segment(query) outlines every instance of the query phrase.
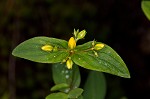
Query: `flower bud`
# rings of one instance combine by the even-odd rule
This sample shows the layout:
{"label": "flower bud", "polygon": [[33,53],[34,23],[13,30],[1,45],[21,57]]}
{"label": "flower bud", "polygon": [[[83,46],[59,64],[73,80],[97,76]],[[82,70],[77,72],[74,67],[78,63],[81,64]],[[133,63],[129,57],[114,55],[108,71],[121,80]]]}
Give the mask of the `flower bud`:
{"label": "flower bud", "polygon": [[86,34],[86,30],[83,30],[79,32],[77,36],[77,39],[83,39],[84,38]]}
{"label": "flower bud", "polygon": [[95,46],[96,41],[94,39],[92,42],[92,46]]}
{"label": "flower bud", "polygon": [[53,50],[53,46],[49,45],[45,45],[40,48],[44,51],[52,51]]}
{"label": "flower bud", "polygon": [[103,48],[104,46],[104,44],[96,44],[94,47],[95,50],[99,50]]}
{"label": "flower bud", "polygon": [[98,57],[98,53],[95,51],[94,50],[94,54],[97,58]]}
{"label": "flower bud", "polygon": [[74,49],[76,46],[76,42],[74,38],[75,37],[72,37],[69,39],[68,46],[70,49]]}
{"label": "flower bud", "polygon": [[66,63],[66,65],[68,69],[72,69],[73,63],[74,62],[70,59],[68,59]]}
{"label": "flower bud", "polygon": [[55,46],[53,49],[54,52],[58,51],[58,48]]}
{"label": "flower bud", "polygon": [[79,29],[77,29],[77,32],[74,28],[74,35],[76,39],[78,32],[79,34]]}

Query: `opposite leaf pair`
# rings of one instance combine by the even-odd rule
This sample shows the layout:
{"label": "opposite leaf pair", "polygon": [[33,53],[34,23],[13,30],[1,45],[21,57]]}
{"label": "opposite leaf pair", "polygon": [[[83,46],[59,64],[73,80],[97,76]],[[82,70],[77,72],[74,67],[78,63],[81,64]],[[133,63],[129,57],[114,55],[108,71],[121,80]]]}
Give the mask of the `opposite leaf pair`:
{"label": "opposite leaf pair", "polygon": [[79,30],[75,31],[74,29],[74,37],[71,37],[69,41],[69,42],[60,39],[45,37],[35,37],[28,40],[24,42],[19,45],[14,49],[12,54],[15,56],[26,59],[36,62],[45,63],[61,63],[66,62],[68,69],[71,69],[73,64],[74,63],[78,65],[87,69],[103,72],[104,72],[119,76],[121,77],[130,78],[130,75],[128,70],[125,64],[121,58],[112,48],[107,45],[103,43],[94,41],[90,41],[82,45],[76,45],[76,42],[80,39],[84,38],[86,32],[87,31],[83,30],[79,32]]}

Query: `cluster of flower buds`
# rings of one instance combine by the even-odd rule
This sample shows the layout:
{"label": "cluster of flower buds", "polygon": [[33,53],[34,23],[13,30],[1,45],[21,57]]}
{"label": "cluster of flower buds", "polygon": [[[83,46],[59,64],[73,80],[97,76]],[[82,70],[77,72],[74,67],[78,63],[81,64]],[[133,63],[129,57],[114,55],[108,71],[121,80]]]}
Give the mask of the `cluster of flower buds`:
{"label": "cluster of flower buds", "polygon": [[[73,51],[73,50],[76,46],[76,41],[74,37],[71,37],[68,42],[68,46],[70,50],[71,54]],[[73,64],[73,60],[72,62],[71,57],[68,57],[66,61],[66,65],[68,69],[72,69]]]}
{"label": "cluster of flower buds", "polygon": [[83,39],[85,36],[87,32],[85,31],[87,30],[83,30],[79,32],[79,28],[77,31],[74,29],[74,33],[75,39],[77,42],[79,39]]}
{"label": "cluster of flower buds", "polygon": [[[76,47],[76,43],[79,39],[83,39],[85,37],[86,33],[86,32],[87,31],[83,30],[79,32],[79,28],[77,31],[74,29],[74,37],[71,37],[68,42],[68,46],[70,53],[70,55],[66,58],[68,59],[66,59],[62,62],[66,62],[66,65],[68,69],[72,69],[73,63],[72,59],[71,58],[71,54],[74,53],[74,48]],[[96,57],[97,56],[98,58],[98,54],[97,51],[103,48],[104,46],[104,44],[102,43],[96,43],[96,41],[93,41],[92,46],[93,46],[92,49]],[[44,51],[48,51],[48,52],[52,51],[56,51],[59,49],[55,46],[53,46],[49,44],[47,44],[43,46],[40,48]]]}

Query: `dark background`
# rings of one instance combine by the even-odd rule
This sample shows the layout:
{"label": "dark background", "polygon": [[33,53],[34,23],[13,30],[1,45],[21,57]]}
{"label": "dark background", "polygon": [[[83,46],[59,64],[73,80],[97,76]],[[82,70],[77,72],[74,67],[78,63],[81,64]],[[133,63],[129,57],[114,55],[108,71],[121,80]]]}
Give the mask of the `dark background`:
{"label": "dark background", "polygon": [[[141,6],[141,0],[1,0],[0,3],[0,99],[44,99],[46,95],[50,94],[50,88],[53,84],[51,73],[51,68],[50,64],[41,64],[32,62],[27,60],[16,58],[11,55],[12,50],[20,43],[30,38],[37,36],[45,36],[58,38],[68,40],[72,34],[74,28],[82,30],[82,29],[86,29],[87,33],[85,39],[80,41],[79,44],[95,39],[98,41],[105,43],[112,47],[122,58],[125,62],[131,74],[131,79],[122,78],[105,73],[106,78],[107,82],[107,90],[106,99],[150,99],[150,65],[149,61],[150,49],[150,23],[142,11]],[[81,68],[82,79],[83,83],[86,79],[86,70]],[[10,96],[12,98],[7,98]]]}

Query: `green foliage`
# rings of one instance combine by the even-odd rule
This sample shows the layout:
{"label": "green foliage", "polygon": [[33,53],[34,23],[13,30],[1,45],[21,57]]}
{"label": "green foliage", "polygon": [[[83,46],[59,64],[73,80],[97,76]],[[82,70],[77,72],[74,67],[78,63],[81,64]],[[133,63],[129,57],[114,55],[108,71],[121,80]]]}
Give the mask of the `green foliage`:
{"label": "green foliage", "polygon": [[[116,75],[127,78],[130,78],[129,72],[125,64],[121,58],[112,48],[105,44],[105,47],[103,49],[96,51],[97,55],[96,56],[92,50],[88,51],[85,50],[92,48],[92,43],[93,43],[92,41],[87,43],[86,43],[82,45],[80,45],[76,47],[77,51],[72,57],[73,61],[78,65],[88,69],[104,72],[105,72]],[[102,43],[100,42],[96,42],[100,44]]]}
{"label": "green foliage", "polygon": [[[88,69],[104,72],[116,75],[121,77],[130,78],[130,75],[128,70],[125,64],[121,58],[112,48],[105,44],[104,48],[103,48],[100,50],[93,51],[91,49],[93,45],[91,44],[95,41],[91,41],[82,45],[77,46],[74,50],[75,52],[70,56],[74,62],[78,65]],[[19,45],[14,49],[12,54],[15,56],[27,59],[32,61],[44,63],[51,63],[62,62],[66,60],[69,55],[70,51],[67,46],[67,41],[62,40],[53,38],[43,37],[35,37],[24,42]],[[58,48],[58,50],[56,51],[47,51],[41,50],[41,47],[48,44]],[[97,42],[98,44],[102,44],[101,42]]]}
{"label": "green foliage", "polygon": [[58,84],[52,87],[51,90],[52,91],[63,90],[61,89],[69,88],[69,85],[65,83],[60,83],[62,84]]}
{"label": "green foliage", "polygon": [[85,84],[84,89],[83,97],[86,99],[105,99],[106,91],[106,83],[105,78],[103,74],[103,73],[95,71],[91,71],[89,74],[89,75]]}
{"label": "green foliage", "polygon": [[65,83],[70,86],[65,90],[63,90],[63,92],[67,92],[72,89],[79,87],[80,83],[80,74],[79,69],[77,65],[73,65],[73,68],[71,69],[67,69],[65,64],[64,64],[56,63],[58,64],[53,64],[52,68],[53,78],[55,84],[60,84]]}
{"label": "green foliage", "polygon": [[76,89],[71,90],[68,95],[68,98],[74,98],[72,99],[77,98],[82,94],[83,90],[84,89],[78,88],[74,88]]}
{"label": "green foliage", "polygon": [[67,94],[61,92],[55,93],[53,93],[47,96],[45,99],[82,99],[82,96],[81,95],[83,91],[84,90],[80,88],[76,88],[72,90]]}
{"label": "green foliage", "polygon": [[68,99],[68,95],[64,93],[60,92],[58,93],[53,93],[47,96],[45,99]]}
{"label": "green foliage", "polygon": [[147,0],[143,0],[141,4],[142,9],[147,18],[150,20],[150,1]]}
{"label": "green foliage", "polygon": [[[15,48],[12,53],[13,55],[18,57],[27,59],[35,62],[46,63],[53,63],[62,62],[62,60],[66,58],[69,54],[70,53],[68,53],[64,50],[63,49],[67,49],[67,42],[65,40],[55,39],[57,38],[41,37],[35,37],[33,38],[32,38],[22,43]],[[40,48],[45,45],[48,44],[49,44],[55,47],[55,46],[59,48],[60,49],[62,50],[57,51],[53,51],[49,52],[48,51],[44,51]]]}
{"label": "green foliage", "polygon": [[[121,58],[112,48],[105,44],[100,42],[92,41],[86,43],[81,45],[76,46],[77,41],[80,39],[84,38],[86,31],[84,30],[80,32],[78,31],[80,30],[74,30],[74,37],[71,37],[68,42],[64,40],[54,38],[44,37],[38,37],[32,38],[22,43],[15,48],[12,53],[15,56],[33,61],[43,63],[56,63],[52,65],[52,70],[53,78],[55,85],[51,89],[51,91],[62,91],[58,93],[53,93],[47,96],[46,99],[61,99],[76,98],[80,99],[84,97],[87,99],[91,99],[91,98],[95,99],[99,98],[104,99],[106,90],[105,81],[104,76],[100,73],[101,72],[103,72],[109,73],[115,75],[126,78],[130,78],[130,75],[128,70],[125,64]],[[80,66],[86,68],[86,69],[95,70],[95,71],[94,73],[93,70],[89,75],[89,76],[85,85],[85,92],[83,97],[82,96],[83,89],[79,88],[78,88],[80,84],[80,74],[78,66]],[[100,72],[97,72],[96,71],[100,71]],[[101,95],[98,94],[101,93]]]}

